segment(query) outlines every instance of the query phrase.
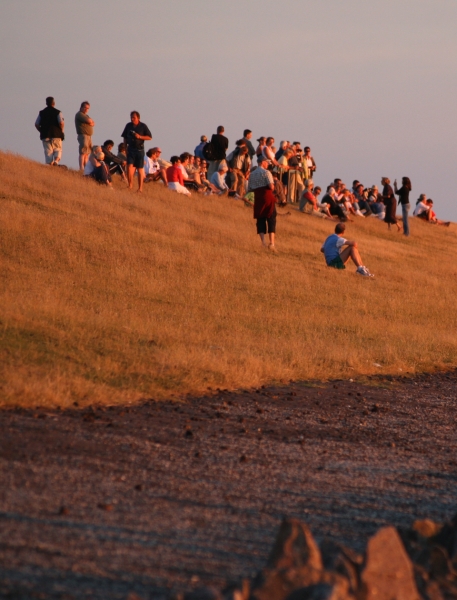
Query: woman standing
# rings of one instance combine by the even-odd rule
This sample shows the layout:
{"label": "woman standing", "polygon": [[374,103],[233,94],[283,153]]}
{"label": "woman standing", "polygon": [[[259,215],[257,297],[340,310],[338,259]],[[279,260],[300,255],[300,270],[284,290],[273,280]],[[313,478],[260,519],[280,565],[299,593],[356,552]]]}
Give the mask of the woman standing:
{"label": "woman standing", "polygon": [[381,184],[384,186],[382,194],[384,204],[386,208],[384,222],[388,223],[388,229],[391,230],[391,224],[396,224],[398,233],[401,229],[397,221],[396,216],[396,207],[397,205],[393,190],[390,184],[390,179],[384,176],[381,180]]}
{"label": "woman standing", "polygon": [[410,179],[407,177],[402,177],[402,187],[397,191],[397,182],[395,179],[394,184],[395,194],[399,195],[399,202],[402,208],[403,232],[405,236],[409,236],[409,230],[408,215],[410,207],[409,198],[409,194],[412,189]]}

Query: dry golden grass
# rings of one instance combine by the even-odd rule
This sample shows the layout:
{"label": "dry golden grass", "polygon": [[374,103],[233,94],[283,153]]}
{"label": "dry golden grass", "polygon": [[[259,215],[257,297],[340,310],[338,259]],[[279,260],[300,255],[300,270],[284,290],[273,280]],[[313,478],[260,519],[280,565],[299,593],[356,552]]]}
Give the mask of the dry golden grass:
{"label": "dry golden grass", "polygon": [[320,246],[335,224],[297,213],[278,219],[277,256],[260,247],[251,210],[237,200],[176,195],[156,184],[146,185],[143,196],[130,192],[116,179],[114,192],[103,188],[75,173],[39,165],[15,155],[0,153],[0,278],[0,402],[7,405],[60,405],[121,402],[206,391],[207,387],[240,388],[281,380],[353,377],[361,374],[410,372],[457,365],[455,228],[435,227],[413,219],[410,239],[387,231],[387,226],[374,219],[358,219],[347,227],[347,238],[357,239],[364,261],[376,276],[373,281],[358,277],[352,264],[345,272],[325,268]]}

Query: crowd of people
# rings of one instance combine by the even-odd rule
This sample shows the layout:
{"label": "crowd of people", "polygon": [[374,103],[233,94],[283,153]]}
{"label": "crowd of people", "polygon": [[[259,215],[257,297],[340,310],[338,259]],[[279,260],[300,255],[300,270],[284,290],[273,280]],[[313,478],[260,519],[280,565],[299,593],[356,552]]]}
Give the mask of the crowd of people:
{"label": "crowd of people", "polygon": [[[152,140],[152,134],[137,111],[133,111],[121,134],[122,141],[114,154],[114,140],[108,139],[101,145],[93,145],[92,140],[95,123],[89,115],[90,103],[84,100],[75,116],[75,126],[79,149],[79,166],[84,175],[112,188],[112,177],[116,172],[131,190],[136,173],[138,184],[137,192],[142,192],[144,184],[160,182],[174,192],[182,194],[226,195],[253,205],[257,228],[262,243],[275,253],[276,207],[296,202],[299,211],[321,218],[339,222],[334,237],[322,247],[328,264],[342,269],[349,258],[353,260],[360,274],[371,276],[362,263],[354,242],[348,242],[342,238],[344,223],[356,217],[366,218],[373,217],[385,222],[389,229],[394,226],[406,236],[410,235],[409,222],[411,180],[405,176],[399,188],[395,179],[393,189],[389,177],[381,177],[381,192],[376,185],[366,186],[358,180],[354,180],[350,189],[340,178],[335,178],[322,195],[322,188],[314,185],[314,177],[317,167],[309,146],[302,148],[300,142],[281,141],[277,149],[274,137],[259,137],[254,148],[251,130],[246,128],[231,153],[223,125],[219,126],[210,139],[203,135],[192,154],[187,152],[172,156],[169,161],[163,160],[161,149],[156,146],[145,152],[145,142]],[[55,108],[54,98],[48,96],[45,109],[40,111],[35,123],[43,144],[46,165],[60,166],[65,127],[63,113]],[[449,226],[449,222],[437,219],[432,200],[421,194],[417,202],[413,215],[434,224]],[[397,218],[397,197],[402,213],[401,220]],[[336,248],[342,260],[334,262]]]}

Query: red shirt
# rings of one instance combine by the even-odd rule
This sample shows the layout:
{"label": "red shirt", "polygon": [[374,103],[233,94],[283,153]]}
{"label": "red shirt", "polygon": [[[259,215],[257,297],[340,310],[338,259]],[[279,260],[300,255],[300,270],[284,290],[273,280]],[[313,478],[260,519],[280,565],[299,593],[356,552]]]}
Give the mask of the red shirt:
{"label": "red shirt", "polygon": [[183,176],[182,171],[179,165],[175,164],[167,168],[166,173],[168,182],[177,182],[181,184],[182,185],[184,185],[184,180]]}

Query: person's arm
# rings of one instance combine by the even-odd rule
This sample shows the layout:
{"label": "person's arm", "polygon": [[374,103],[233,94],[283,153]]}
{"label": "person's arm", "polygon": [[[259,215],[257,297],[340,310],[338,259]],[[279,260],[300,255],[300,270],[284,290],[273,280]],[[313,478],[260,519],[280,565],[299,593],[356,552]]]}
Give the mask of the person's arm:
{"label": "person's arm", "polygon": [[34,124],[36,129],[40,132],[41,132],[41,118],[40,114],[39,114]]}
{"label": "person's arm", "polygon": [[64,119],[62,113],[58,113],[60,114],[57,116],[58,123],[62,131],[63,133],[64,131],[64,125],[65,127]]}
{"label": "person's arm", "polygon": [[342,245],[342,246],[357,247],[357,243],[356,241],[346,240],[345,241]]}

